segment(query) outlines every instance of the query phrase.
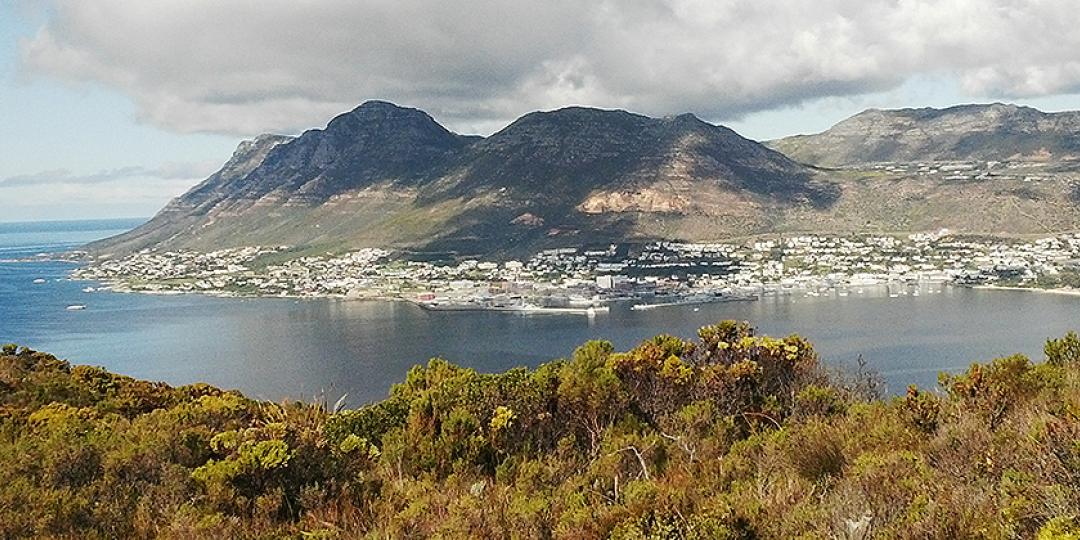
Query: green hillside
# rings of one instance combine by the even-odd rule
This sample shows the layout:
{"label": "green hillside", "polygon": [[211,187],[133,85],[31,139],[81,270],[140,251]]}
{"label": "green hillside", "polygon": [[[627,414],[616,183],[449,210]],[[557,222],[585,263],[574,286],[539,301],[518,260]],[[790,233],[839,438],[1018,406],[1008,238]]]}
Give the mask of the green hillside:
{"label": "green hillside", "polygon": [[731,321],[703,328],[694,342],[661,335],[623,353],[604,342],[585,343],[569,358],[498,374],[481,374],[438,359],[414,368],[384,401],[337,413],[320,404],[260,402],[204,385],[174,387],[127,378],[11,345],[0,351],[0,537],[107,538],[690,538],[1078,538],[1080,529],[1080,339],[1074,334],[1047,343],[1044,363],[1016,355],[973,366],[963,374],[941,377],[941,392],[911,388],[904,397],[884,398],[873,374],[828,375],[810,344],[796,335],[780,339],[757,336],[749,326]]}

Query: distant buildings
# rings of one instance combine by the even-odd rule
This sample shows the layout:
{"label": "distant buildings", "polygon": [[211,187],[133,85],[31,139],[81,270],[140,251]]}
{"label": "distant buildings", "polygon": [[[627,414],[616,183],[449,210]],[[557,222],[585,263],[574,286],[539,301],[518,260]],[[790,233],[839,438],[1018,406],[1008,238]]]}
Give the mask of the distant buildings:
{"label": "distant buildings", "polygon": [[947,230],[905,236],[782,236],[739,243],[691,243],[663,242],[598,249],[561,248],[542,251],[528,260],[502,262],[475,260],[428,262],[399,260],[389,250],[369,248],[338,255],[300,257],[280,264],[262,264],[270,254],[279,259],[286,247],[248,247],[204,253],[188,251],[143,251],[122,259],[102,262],[77,270],[72,277],[105,281],[118,290],[153,292],[195,292],[224,295],[373,298],[397,298],[423,302],[469,303],[479,305],[591,305],[595,302],[621,298],[731,294],[765,294],[786,290],[855,287],[886,283],[1000,284],[1025,287],[1062,286],[1062,277],[1077,274],[1080,263],[1080,235],[1060,235],[1022,243],[999,240],[979,241],[952,237]]}

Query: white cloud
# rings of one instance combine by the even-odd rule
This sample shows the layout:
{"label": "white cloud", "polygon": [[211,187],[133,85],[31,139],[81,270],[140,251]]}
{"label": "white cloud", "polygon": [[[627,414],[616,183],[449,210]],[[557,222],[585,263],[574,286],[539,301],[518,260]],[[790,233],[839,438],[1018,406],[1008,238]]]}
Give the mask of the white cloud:
{"label": "white cloud", "polygon": [[202,162],[169,162],[157,167],[127,166],[85,174],[76,174],[66,169],[56,169],[30,174],[0,177],[0,200],[5,202],[0,214],[0,221],[12,221],[50,219],[91,218],[126,216],[147,216],[153,214],[172,198],[181,194],[201,179],[220,167],[220,163]]}
{"label": "white cloud", "polygon": [[89,174],[73,174],[69,169],[53,169],[30,174],[18,175],[0,178],[0,189],[28,186],[56,185],[77,186],[132,183],[151,184],[156,183],[175,184],[177,180],[189,181],[206,177],[221,166],[212,162],[187,163],[169,162],[155,168],[140,166],[128,166],[105,170]]}
{"label": "white cloud", "polygon": [[100,82],[133,96],[143,121],[177,131],[208,131],[248,135],[264,131],[291,131],[323,124],[328,117],[367,99],[381,98],[426,109],[437,118],[462,131],[488,131],[529,110],[575,104],[627,108],[656,115],[690,111],[715,120],[730,121],[749,113],[797,104],[818,98],[887,91],[914,77],[952,78],[969,95],[1014,98],[1059,94],[1080,89],[1080,13],[1073,0],[743,0],[456,1],[386,0],[305,2],[270,0],[259,2],[98,0],[54,3],[45,27],[21,44],[24,65],[32,71],[71,80]]}

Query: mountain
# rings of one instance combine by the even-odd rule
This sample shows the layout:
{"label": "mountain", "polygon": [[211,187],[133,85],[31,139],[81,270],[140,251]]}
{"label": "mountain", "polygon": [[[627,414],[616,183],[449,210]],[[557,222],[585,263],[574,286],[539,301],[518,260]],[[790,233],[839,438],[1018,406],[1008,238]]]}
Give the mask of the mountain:
{"label": "mountain", "polygon": [[222,169],[168,205],[148,223],[132,231],[88,246],[98,256],[152,247],[209,249],[246,245],[288,245],[328,249],[377,245],[425,251],[476,253],[527,251],[549,246],[650,239],[713,239],[768,230],[778,214],[790,208],[826,208],[837,200],[840,188],[809,168],[734,132],[687,115],[656,119],[623,111],[575,107],[527,114],[486,139],[452,133],[422,111],[373,100],[331,120],[327,126],[292,137],[265,135],[242,144]]}
{"label": "mountain", "polygon": [[997,160],[1066,160],[1080,158],[1080,111],[1047,113],[1028,107],[996,103],[956,106],[943,109],[927,108],[891,110],[871,109],[853,116],[818,134],[793,136],[770,142],[769,146],[803,163],[832,167],[878,162]]}

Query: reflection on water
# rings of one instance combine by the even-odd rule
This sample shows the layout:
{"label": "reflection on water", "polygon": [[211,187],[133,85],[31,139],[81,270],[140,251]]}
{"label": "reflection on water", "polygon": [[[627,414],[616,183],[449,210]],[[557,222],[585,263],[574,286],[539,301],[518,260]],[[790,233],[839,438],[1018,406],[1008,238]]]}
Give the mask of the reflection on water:
{"label": "reflection on water", "polygon": [[[749,301],[633,311],[622,305],[592,318],[580,315],[532,315],[474,312],[429,312],[401,302],[271,299],[223,299],[193,296],[155,296],[81,292],[85,284],[61,280],[70,267],[57,262],[27,265],[0,264],[0,340],[20,342],[83,363],[98,364],[116,372],[178,384],[204,381],[268,399],[326,397],[331,401],[347,391],[351,406],[385,396],[391,384],[402,380],[410,366],[436,356],[483,371],[496,371],[567,355],[573,347],[589,339],[609,339],[622,349],[663,331],[690,338],[700,326],[728,318],[748,320],[765,333],[777,335],[797,332],[812,340],[827,363],[851,363],[861,354],[886,377],[891,391],[900,392],[909,382],[932,387],[938,371],[964,368],[969,362],[1017,352],[1038,356],[1044,339],[1077,327],[1080,298],[1037,293],[946,288],[894,291],[875,289],[824,292],[816,298],[799,294]],[[88,305],[86,311],[70,312],[63,307],[77,303]],[[44,285],[31,284],[38,276],[49,280]]]}

